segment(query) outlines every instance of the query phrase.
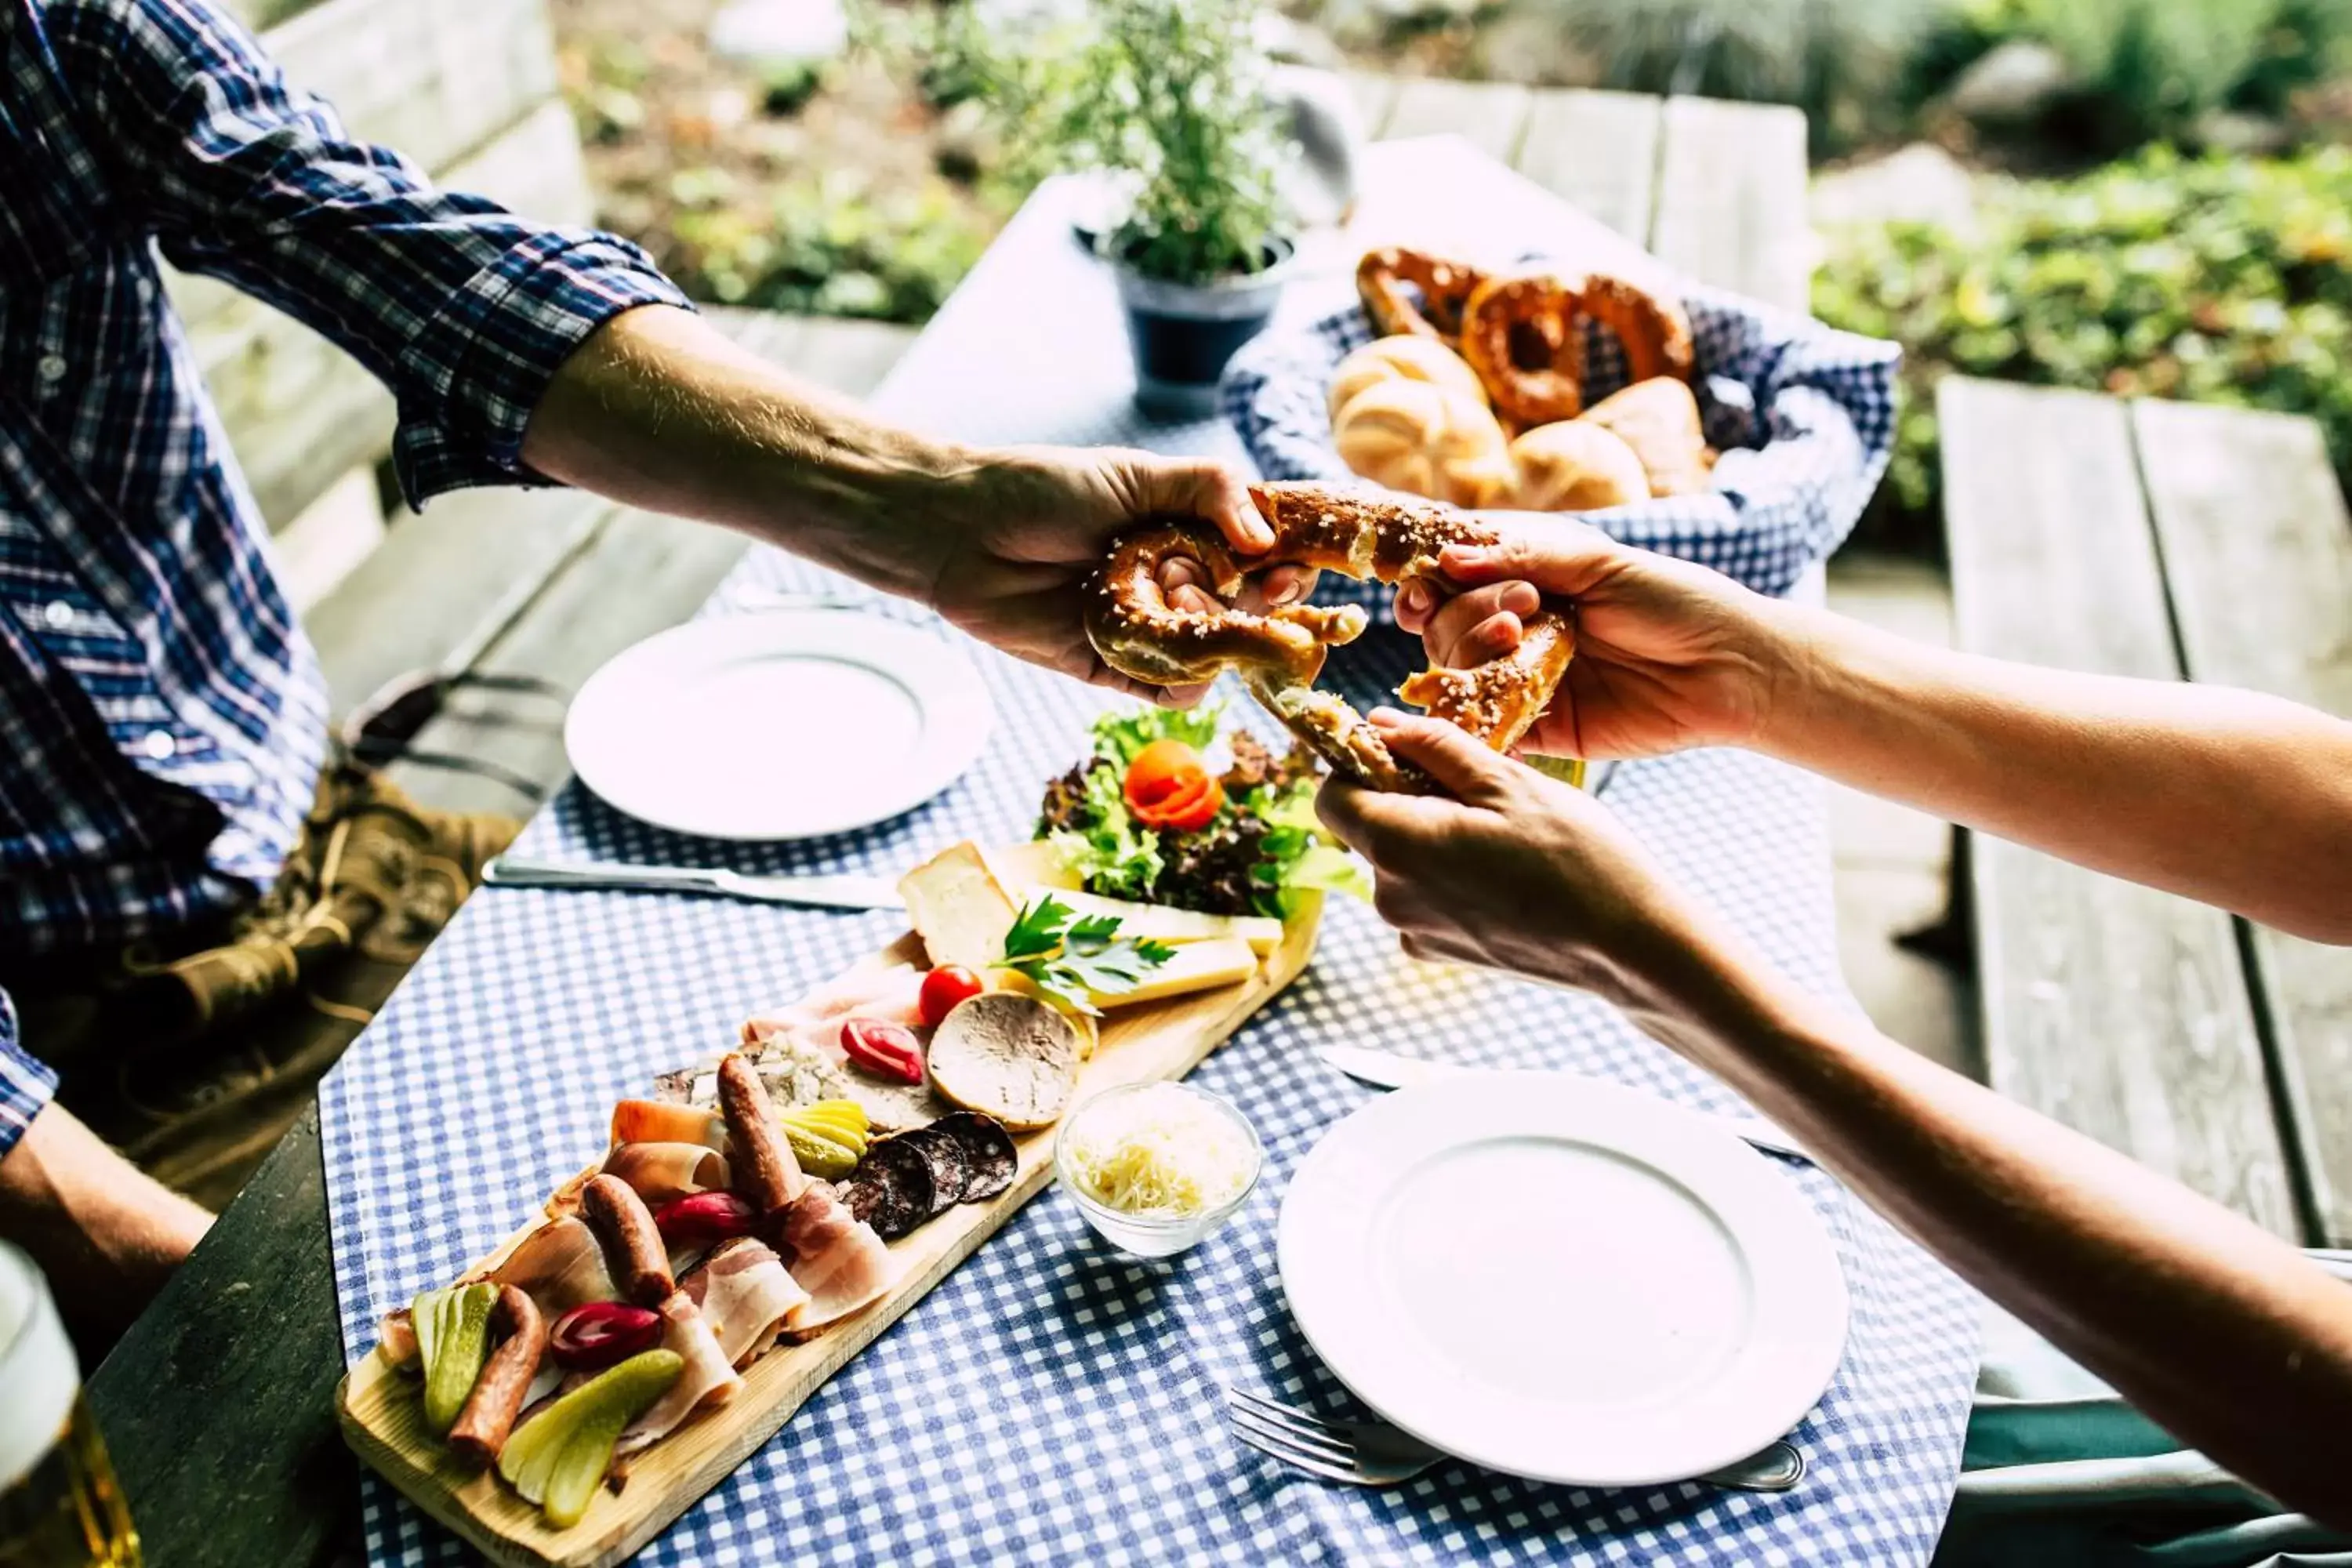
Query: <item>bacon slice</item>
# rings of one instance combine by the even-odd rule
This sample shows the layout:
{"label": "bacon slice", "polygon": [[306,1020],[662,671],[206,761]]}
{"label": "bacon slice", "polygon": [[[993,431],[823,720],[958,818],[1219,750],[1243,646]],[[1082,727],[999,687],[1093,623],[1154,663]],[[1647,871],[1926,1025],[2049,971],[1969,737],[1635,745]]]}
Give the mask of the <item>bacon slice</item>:
{"label": "bacon slice", "polygon": [[788,1315],[809,1301],[808,1294],[793,1279],[773,1249],[751,1237],[740,1237],[722,1243],[680,1281],[680,1289],[696,1302],[730,1363],[739,1371],[770,1349],[782,1331]]}
{"label": "bacon slice", "polygon": [[641,1142],[614,1147],[604,1163],[603,1173],[615,1176],[635,1190],[650,1208],[700,1192],[727,1190],[731,1177],[728,1159],[703,1142]]}
{"label": "bacon slice", "polygon": [[791,1256],[790,1273],[811,1299],[786,1314],[786,1331],[802,1338],[868,1305],[888,1292],[898,1281],[902,1266],[871,1227],[852,1216],[824,1183],[814,1183],[783,1214],[780,1235]]}
{"label": "bacon slice", "polygon": [[650,1447],[703,1407],[724,1405],[744,1386],[705,1317],[688,1294],[680,1289],[668,1297],[658,1309],[666,1322],[661,1347],[677,1352],[685,1363],[677,1383],[647,1411],[621,1434],[615,1453],[625,1455]]}
{"label": "bacon slice", "polygon": [[577,1215],[567,1215],[549,1220],[525,1237],[485,1276],[495,1283],[513,1285],[526,1293],[549,1322],[573,1307],[590,1301],[621,1300],[622,1294],[607,1266],[605,1251],[596,1234]]}

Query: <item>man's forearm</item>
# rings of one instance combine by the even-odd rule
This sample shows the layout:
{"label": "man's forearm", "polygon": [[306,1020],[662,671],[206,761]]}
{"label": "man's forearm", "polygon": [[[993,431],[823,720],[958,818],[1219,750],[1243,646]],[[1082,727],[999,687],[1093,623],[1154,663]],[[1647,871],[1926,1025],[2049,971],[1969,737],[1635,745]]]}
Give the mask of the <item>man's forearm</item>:
{"label": "man's forearm", "polygon": [[717,522],[782,545],[889,591],[919,597],[929,595],[945,541],[929,539],[976,467],[968,452],[877,423],[847,400],[802,381],[732,343],[701,319],[683,310],[648,306],[616,317],[586,341],[551,381],[528,427],[522,457],[538,473],[646,509]]}
{"label": "man's forearm", "polygon": [[2316,940],[2352,942],[2352,723],[2266,696],[2224,688],[2115,679],[2034,668],[1927,647],[1825,613],[1783,610],[1788,660],[1759,748],[1853,785],[2118,876],[2182,893]]}
{"label": "man's forearm", "polygon": [[2082,1136],[1918,1057],[1856,1019],[1772,982],[1745,982],[1733,963],[1689,952],[1631,1009],[1645,1029],[1738,1088],[1888,1218],[2182,1439],[2293,1506],[2352,1527],[2352,1291],[2250,1223]]}

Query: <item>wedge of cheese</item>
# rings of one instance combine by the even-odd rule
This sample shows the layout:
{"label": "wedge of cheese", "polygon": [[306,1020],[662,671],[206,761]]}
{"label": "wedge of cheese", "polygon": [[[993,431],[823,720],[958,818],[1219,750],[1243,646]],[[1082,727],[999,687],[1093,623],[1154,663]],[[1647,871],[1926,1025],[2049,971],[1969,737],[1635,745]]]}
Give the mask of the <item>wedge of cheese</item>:
{"label": "wedge of cheese", "polygon": [[1283,938],[1283,923],[1276,918],[1254,916],[1232,917],[1101,897],[1079,891],[1054,890],[1053,896],[1080,916],[1111,916],[1121,920],[1119,936],[1160,941],[1177,946],[1239,939],[1261,958],[1276,951]]}
{"label": "wedge of cheese", "polygon": [[990,869],[978,848],[968,841],[952,847],[906,874],[897,886],[932,965],[961,964],[981,974],[1003,957],[1004,939],[1019,912],[1014,901]]}
{"label": "wedge of cheese", "polygon": [[993,847],[982,851],[984,861],[1004,888],[1024,894],[1033,889],[1052,889],[1058,893],[1081,889],[1081,880],[1064,867],[1062,857],[1051,843],[1043,839]]}
{"label": "wedge of cheese", "polygon": [[1164,964],[1148,973],[1133,989],[1114,993],[1088,993],[1094,1005],[1108,1011],[1242,983],[1258,973],[1258,957],[1247,942],[1236,937],[1182,944]]}

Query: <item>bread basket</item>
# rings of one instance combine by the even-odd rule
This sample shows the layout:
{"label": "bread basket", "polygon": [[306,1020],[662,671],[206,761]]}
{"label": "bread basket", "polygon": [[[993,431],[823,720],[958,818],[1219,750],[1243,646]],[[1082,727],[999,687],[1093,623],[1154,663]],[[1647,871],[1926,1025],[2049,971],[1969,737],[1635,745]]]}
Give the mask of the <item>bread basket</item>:
{"label": "bread basket", "polygon": [[[1846,538],[1885,470],[1895,436],[1897,345],[1832,330],[1815,321],[1748,299],[1692,285],[1680,291],[1694,331],[1699,402],[1709,442],[1719,451],[1712,491],[1570,514],[1627,542],[1705,563],[1765,593],[1781,594]],[[1339,281],[1323,303],[1287,317],[1237,354],[1222,383],[1221,405],[1265,477],[1360,485],[1333,447],[1325,392],[1341,358],[1374,336],[1351,286]],[[1587,405],[1624,385],[1624,355],[1612,334],[1587,322]],[[1327,574],[1318,598],[1360,602],[1384,612],[1385,591]]]}

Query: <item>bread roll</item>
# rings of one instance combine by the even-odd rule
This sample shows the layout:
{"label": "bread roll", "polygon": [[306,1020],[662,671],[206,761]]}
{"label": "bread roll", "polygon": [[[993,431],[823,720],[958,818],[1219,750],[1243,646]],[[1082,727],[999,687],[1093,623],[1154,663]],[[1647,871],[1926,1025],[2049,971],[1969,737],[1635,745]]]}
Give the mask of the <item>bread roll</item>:
{"label": "bread roll", "polygon": [[1717,455],[1706,446],[1696,395],[1685,382],[1664,376],[1636,382],[1587,410],[1579,421],[1604,427],[1620,437],[1633,451],[1648,476],[1651,495],[1660,496],[1702,493],[1712,489],[1711,469]]}
{"label": "bread roll", "polygon": [[1417,380],[1396,379],[1374,384],[1353,395],[1334,427],[1335,443],[1343,460],[1358,475],[1391,489],[1466,508],[1501,505],[1517,487],[1506,436],[1489,410],[1465,392]]}
{"label": "bread roll", "polygon": [[1515,505],[1531,510],[1571,511],[1617,506],[1650,498],[1650,479],[1633,448],[1605,427],[1580,419],[1547,424],[1523,433],[1509,448],[1519,479]]}
{"label": "bread roll", "polygon": [[1483,406],[1488,402],[1485,391],[1466,363],[1443,343],[1428,337],[1400,335],[1381,338],[1351,353],[1337,367],[1328,394],[1328,407],[1335,422],[1354,396],[1368,387],[1387,381],[1402,379],[1450,387],[1469,395]]}

